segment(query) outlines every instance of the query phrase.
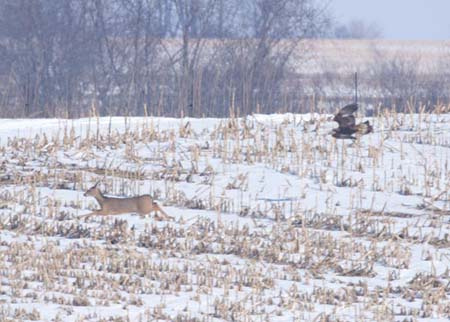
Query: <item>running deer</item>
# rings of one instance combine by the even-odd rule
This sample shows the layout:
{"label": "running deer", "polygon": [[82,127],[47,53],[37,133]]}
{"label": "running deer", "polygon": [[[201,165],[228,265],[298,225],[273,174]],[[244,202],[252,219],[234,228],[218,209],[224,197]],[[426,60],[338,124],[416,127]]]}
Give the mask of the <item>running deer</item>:
{"label": "running deer", "polygon": [[94,215],[102,215],[102,216],[123,214],[126,213],[136,213],[142,216],[150,213],[154,211],[158,220],[162,220],[158,217],[157,213],[161,213],[163,215],[163,219],[169,220],[173,220],[173,218],[166,214],[156,202],[148,195],[143,195],[135,197],[123,198],[107,197],[102,194],[99,188],[97,188],[98,182],[96,184],[85,192],[84,196],[90,196],[94,197],[100,206],[101,208],[81,217],[87,218]]}

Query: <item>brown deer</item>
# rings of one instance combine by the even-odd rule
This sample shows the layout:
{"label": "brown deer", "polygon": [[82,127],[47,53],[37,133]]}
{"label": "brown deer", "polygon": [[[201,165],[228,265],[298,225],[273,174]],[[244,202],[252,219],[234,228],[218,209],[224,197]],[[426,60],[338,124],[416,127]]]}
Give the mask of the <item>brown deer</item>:
{"label": "brown deer", "polygon": [[[126,213],[136,213],[142,216],[155,211],[157,220],[167,219],[165,220],[173,220],[173,217],[167,215],[155,201],[148,195],[143,195],[135,197],[124,198],[108,197],[103,195],[99,188],[97,188],[98,182],[96,184],[85,192],[84,196],[90,196],[94,197],[100,206],[101,208],[81,217],[87,218],[94,215],[102,215],[102,216],[123,214]],[[159,218],[158,213],[163,214],[163,219]]]}

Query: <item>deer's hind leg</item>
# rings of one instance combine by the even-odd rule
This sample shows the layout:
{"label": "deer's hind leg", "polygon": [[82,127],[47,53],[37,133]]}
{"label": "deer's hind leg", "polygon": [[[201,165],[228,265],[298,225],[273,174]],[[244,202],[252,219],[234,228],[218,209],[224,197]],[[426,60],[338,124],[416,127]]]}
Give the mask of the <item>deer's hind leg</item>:
{"label": "deer's hind leg", "polygon": [[174,220],[174,218],[170,216],[164,211],[162,209],[158,204],[154,203],[153,206],[153,210],[155,213],[155,217],[157,220],[161,220],[159,216],[158,217],[158,213],[162,214],[162,219],[169,220]]}

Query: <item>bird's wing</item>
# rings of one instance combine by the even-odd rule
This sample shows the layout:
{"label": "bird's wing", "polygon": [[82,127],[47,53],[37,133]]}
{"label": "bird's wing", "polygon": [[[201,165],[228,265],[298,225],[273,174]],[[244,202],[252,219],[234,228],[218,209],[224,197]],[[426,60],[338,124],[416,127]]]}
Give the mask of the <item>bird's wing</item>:
{"label": "bird's wing", "polygon": [[352,114],[344,116],[339,113],[337,113],[333,120],[339,124],[339,128],[351,128],[355,127],[355,118]]}
{"label": "bird's wing", "polygon": [[340,127],[347,128],[353,128],[355,125],[355,117],[352,115],[348,115],[350,116],[343,117],[341,123],[339,125]]}
{"label": "bird's wing", "polygon": [[349,116],[356,112],[357,108],[358,110],[358,105],[355,103],[353,103],[345,106],[339,110],[338,115],[340,114],[340,115],[344,117]]}

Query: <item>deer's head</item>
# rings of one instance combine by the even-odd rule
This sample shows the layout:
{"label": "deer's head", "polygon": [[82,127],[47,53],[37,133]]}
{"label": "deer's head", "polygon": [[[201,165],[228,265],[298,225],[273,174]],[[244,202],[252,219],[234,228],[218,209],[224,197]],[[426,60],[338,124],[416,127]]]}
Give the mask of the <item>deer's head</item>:
{"label": "deer's head", "polygon": [[101,194],[101,193],[98,187],[97,187],[99,183],[98,181],[96,184],[87,190],[84,194],[85,198],[87,196],[92,196],[94,197],[100,194]]}

